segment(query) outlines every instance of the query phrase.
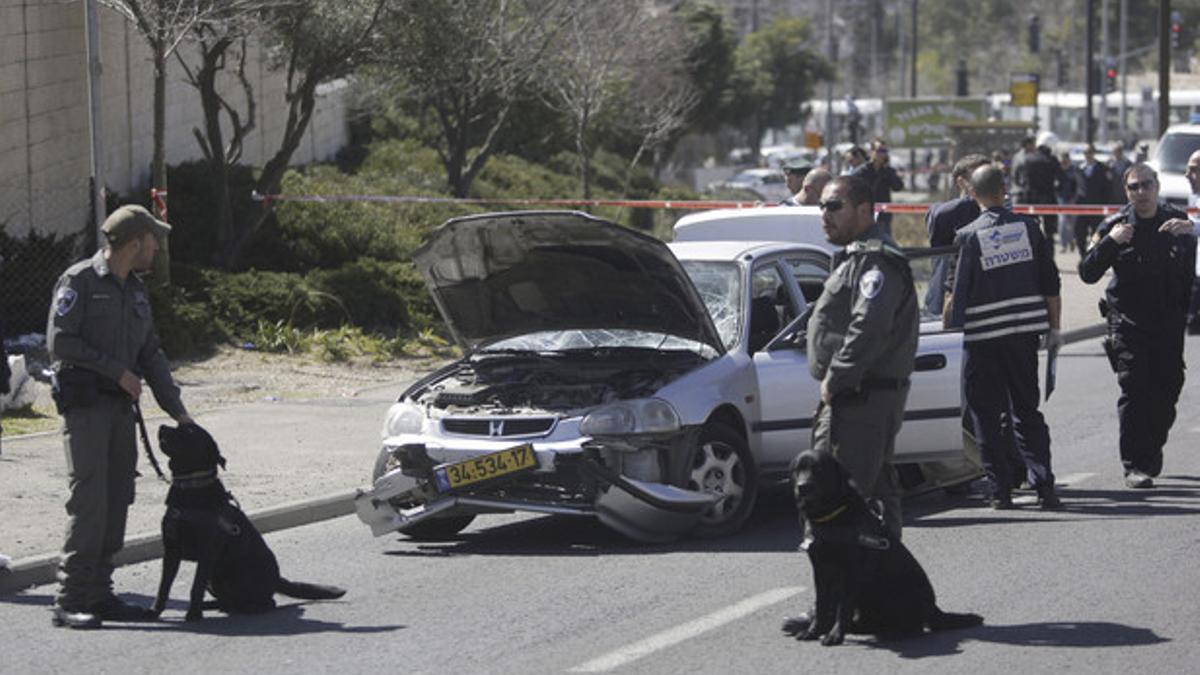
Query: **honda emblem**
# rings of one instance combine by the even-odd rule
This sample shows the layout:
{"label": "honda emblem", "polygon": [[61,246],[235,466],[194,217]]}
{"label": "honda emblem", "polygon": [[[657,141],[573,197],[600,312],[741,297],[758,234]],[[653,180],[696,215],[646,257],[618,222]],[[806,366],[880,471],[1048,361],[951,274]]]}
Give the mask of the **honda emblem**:
{"label": "honda emblem", "polygon": [[489,422],[489,436],[495,437],[504,436],[504,420],[493,420]]}

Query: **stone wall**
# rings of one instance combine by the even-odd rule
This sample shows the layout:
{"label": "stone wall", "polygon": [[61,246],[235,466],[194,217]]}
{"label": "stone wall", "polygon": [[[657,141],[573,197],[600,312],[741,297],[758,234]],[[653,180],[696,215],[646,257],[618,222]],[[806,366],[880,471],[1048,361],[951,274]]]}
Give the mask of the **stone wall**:
{"label": "stone wall", "polygon": [[[9,235],[22,236],[33,229],[41,233],[74,233],[86,228],[89,218],[90,142],[89,138],[84,5],[79,0],[0,0],[0,224]],[[145,38],[121,16],[101,6],[101,23],[103,180],[108,189],[127,194],[148,189],[152,143],[153,68]],[[257,100],[256,128],[246,140],[241,162],[261,166],[278,147],[287,113],[282,72],[272,71],[261,51],[252,45],[248,50],[247,72]],[[202,157],[192,130],[203,123],[198,94],[187,82],[183,67],[173,57],[169,70],[166,116],[166,157],[169,164]],[[316,111],[307,136],[291,160],[297,164],[330,158],[348,141],[345,83],[336,83],[320,87]],[[225,77],[221,87],[241,102],[240,87],[232,77]],[[196,61],[194,47],[184,42],[179,51],[191,64]]]}

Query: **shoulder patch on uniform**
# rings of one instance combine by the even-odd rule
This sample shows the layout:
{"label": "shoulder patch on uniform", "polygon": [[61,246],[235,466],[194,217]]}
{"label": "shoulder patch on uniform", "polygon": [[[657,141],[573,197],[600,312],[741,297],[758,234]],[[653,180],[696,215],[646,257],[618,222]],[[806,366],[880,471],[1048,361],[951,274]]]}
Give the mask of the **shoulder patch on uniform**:
{"label": "shoulder patch on uniform", "polygon": [[873,267],[872,269],[863,274],[859,281],[860,291],[865,298],[869,299],[873,299],[878,295],[882,288],[884,281],[884,276],[881,270],[877,267]]}
{"label": "shoulder patch on uniform", "polygon": [[61,317],[66,315],[72,310],[75,305],[78,295],[74,289],[64,286],[57,294],[55,306],[56,306],[56,314]]}

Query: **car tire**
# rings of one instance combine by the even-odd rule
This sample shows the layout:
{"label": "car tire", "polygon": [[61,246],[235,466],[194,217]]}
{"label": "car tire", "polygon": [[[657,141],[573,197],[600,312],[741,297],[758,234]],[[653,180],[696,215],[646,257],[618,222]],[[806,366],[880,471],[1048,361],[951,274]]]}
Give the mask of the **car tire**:
{"label": "car tire", "polygon": [[685,478],[686,488],[710,494],[719,494],[724,496],[703,515],[700,522],[691,532],[697,536],[708,538],[726,536],[738,531],[744,524],[755,504],[758,488],[757,467],[744,437],[728,425],[711,421],[701,431]]}
{"label": "car tire", "polygon": [[[454,537],[473,522],[475,514],[456,514],[437,517],[432,517],[407,527],[399,528],[398,532],[405,535],[411,539],[419,541],[443,541]],[[393,459],[387,450],[381,450],[373,467],[372,478],[372,483],[393,468]]]}

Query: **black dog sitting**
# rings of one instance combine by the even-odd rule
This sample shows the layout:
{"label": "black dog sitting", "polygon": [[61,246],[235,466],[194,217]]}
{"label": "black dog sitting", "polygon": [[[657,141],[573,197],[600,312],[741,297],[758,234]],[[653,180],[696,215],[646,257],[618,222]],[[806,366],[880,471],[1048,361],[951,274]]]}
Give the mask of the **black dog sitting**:
{"label": "black dog sitting", "polygon": [[805,641],[820,638],[823,646],[842,644],[846,632],[893,637],[921,634],[925,629],[940,630],[980,625],[984,621],[979,615],[946,613],[936,606],[934,590],[926,574],[909,550],[886,528],[880,516],[871,510],[852,482],[847,471],[831,454],[805,451],[793,461],[792,476],[795,499],[806,534],[802,549],[806,550],[812,566],[816,596],[815,607],[808,614],[784,620],[783,631]]}
{"label": "black dog sitting", "polygon": [[301,599],[335,599],[345,595],[345,590],[335,587],[293,582],[281,577],[277,560],[258,531],[217,477],[218,465],[223,469],[226,463],[214,439],[201,427],[193,424],[176,427],[159,426],[159,442],[163,453],[169,457],[172,482],[166,501],[168,508],[161,524],[164,550],[162,579],[152,611],[157,615],[164,609],[181,560],[195,561],[197,566],[186,617],[189,621],[201,619],[206,589],[216,599],[215,606],[226,613],[255,613],[275,608],[274,593]]}

